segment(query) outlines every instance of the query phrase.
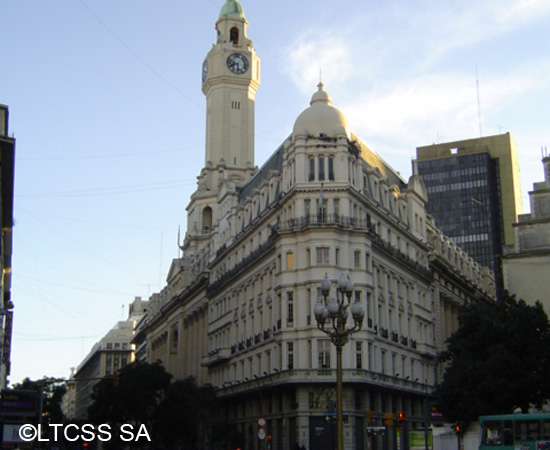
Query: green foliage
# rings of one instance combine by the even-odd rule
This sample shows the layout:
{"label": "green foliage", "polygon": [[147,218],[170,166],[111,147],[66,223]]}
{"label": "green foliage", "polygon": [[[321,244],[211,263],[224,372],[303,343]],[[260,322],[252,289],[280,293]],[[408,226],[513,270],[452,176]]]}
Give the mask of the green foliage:
{"label": "green foliage", "polygon": [[540,303],[529,305],[524,301],[506,294],[503,299],[496,303],[474,302],[466,305],[458,316],[459,328],[448,340],[448,350],[443,354],[441,360],[449,362],[442,381],[436,393],[437,405],[449,420],[467,423],[477,420],[479,415],[490,414],[510,413],[519,406],[525,413],[531,405],[539,407],[550,397],[550,324],[547,316]]}
{"label": "green foliage", "polygon": [[[151,364],[135,363],[122,368],[116,377],[104,378],[94,386],[93,395],[94,402],[88,410],[89,420],[96,424],[109,423],[115,428],[124,423],[145,424],[152,440],[151,448],[172,448],[203,449],[206,439],[212,440],[212,423],[216,402],[215,389],[210,385],[198,386],[193,377],[171,383],[171,376],[160,363]],[[109,445],[111,449],[121,448],[129,444],[112,440]],[[135,445],[147,445],[143,442]]]}
{"label": "green foliage", "polygon": [[171,376],[160,363],[132,363],[122,368],[117,375],[117,384],[114,378],[105,377],[94,386],[92,397],[94,401],[88,411],[89,419],[96,424],[106,423],[115,424],[129,423],[134,422],[152,426],[157,406],[163,397],[170,384]]}
{"label": "green foliage", "polygon": [[42,415],[44,424],[53,423],[63,423],[64,419],[64,415],[62,409],[62,399],[66,391],[65,384],[66,380],[61,378],[45,377],[38,380],[32,380],[27,377],[22,382],[14,384],[11,388],[15,390],[29,390],[41,392],[43,396],[42,403]]}
{"label": "green foliage", "polygon": [[186,448],[196,448],[200,447],[199,443],[204,441],[209,435],[209,431],[212,425],[212,416],[216,403],[216,396],[214,388],[210,385],[206,385],[199,387],[192,376],[183,380],[174,382],[168,390],[165,397],[159,406],[157,414],[158,434],[166,446],[178,448],[182,446]]}

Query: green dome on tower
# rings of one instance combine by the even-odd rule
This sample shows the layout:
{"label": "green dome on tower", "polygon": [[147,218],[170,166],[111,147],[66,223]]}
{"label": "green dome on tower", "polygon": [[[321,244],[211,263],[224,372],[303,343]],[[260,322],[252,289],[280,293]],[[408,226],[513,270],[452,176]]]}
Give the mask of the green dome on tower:
{"label": "green dome on tower", "polygon": [[243,9],[238,0],[227,0],[223,6],[219,15],[219,19],[230,19],[245,20],[244,13]]}

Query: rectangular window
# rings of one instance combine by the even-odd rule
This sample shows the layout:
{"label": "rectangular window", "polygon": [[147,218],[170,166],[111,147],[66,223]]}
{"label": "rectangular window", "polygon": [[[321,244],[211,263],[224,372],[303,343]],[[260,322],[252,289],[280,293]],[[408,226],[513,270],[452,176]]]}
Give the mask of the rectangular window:
{"label": "rectangular window", "polygon": [[339,266],[339,258],[340,260],[339,256],[340,250],[341,249],[337,248],[335,250],[335,265],[338,266]]}
{"label": "rectangular window", "polygon": [[360,265],[361,253],[359,250],[355,250],[354,253],[354,267],[356,268],[360,268]]}
{"label": "rectangular window", "polygon": [[322,181],[325,179],[325,172],[324,159],[321,155],[318,159],[318,163],[319,165],[318,170],[319,168],[318,178],[321,182]]}
{"label": "rectangular window", "polygon": [[287,355],[288,369],[293,369],[294,367],[294,351],[293,342],[288,342],[287,345]]}
{"label": "rectangular window", "polygon": [[328,157],[328,179],[332,181],[334,180],[334,172],[333,161],[333,157]]}
{"label": "rectangular window", "polygon": [[313,158],[309,158],[309,181],[314,181],[315,179],[315,159]]}
{"label": "rectangular window", "polygon": [[316,249],[316,253],[317,265],[321,265],[330,263],[329,262],[329,248],[327,247],[317,247]]}
{"label": "rectangular window", "polygon": [[294,268],[293,265],[293,252],[288,252],[287,255],[287,270],[291,270]]}
{"label": "rectangular window", "polygon": [[318,340],[318,368],[330,368],[330,344],[331,346],[330,340]]}
{"label": "rectangular window", "polygon": [[287,292],[287,326],[293,326],[294,318],[294,307],[293,296],[293,292]]}
{"label": "rectangular window", "polygon": [[358,341],[356,341],[356,369],[362,369],[362,342]]}
{"label": "rectangular window", "polygon": [[540,440],[540,421],[529,420],[531,421],[517,421],[515,433],[516,433],[515,440],[526,441],[534,440],[532,441]]}

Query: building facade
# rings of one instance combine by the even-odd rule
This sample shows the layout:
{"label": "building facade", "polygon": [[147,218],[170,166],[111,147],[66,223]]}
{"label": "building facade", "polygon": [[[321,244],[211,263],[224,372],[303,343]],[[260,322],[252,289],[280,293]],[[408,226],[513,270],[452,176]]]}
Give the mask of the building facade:
{"label": "building facade", "polygon": [[[134,361],[134,347],[132,343],[135,327],[138,322],[147,311],[147,301],[143,301],[140,297],[136,297],[134,301],[129,305],[129,313],[127,321],[119,321],[100,341],[95,344],[85,359],[81,362],[76,371],[67,384],[67,401],[69,410],[74,411],[75,419],[86,419],[89,408],[93,401],[91,395],[95,384],[105,377],[113,377],[115,373],[128,364]],[[74,401],[72,408],[69,404]]]}
{"label": "building facade", "polygon": [[[355,284],[352,299],[362,304],[366,312],[362,327],[343,349],[343,369],[346,448],[364,449],[367,441],[366,426],[383,426],[386,413],[405,412],[407,427],[416,428],[427,422],[426,400],[441,376],[436,357],[446,338],[457,328],[456,311],[465,301],[494,299],[494,280],[491,271],[479,265],[436,227],[426,210],[427,191],[421,177],[414,175],[406,182],[352,132],[342,112],[335,107],[321,83],[310,104],[296,119],[292,133],[259,169],[254,170],[251,143],[255,93],[259,86],[259,60],[246,33],[248,24],[238,0],[226,0],[216,24],[217,40],[203,63],[203,90],[207,99],[206,161],[187,209],[188,221],[182,257],[173,261],[164,290],[150,298],[149,311],[140,331],[145,336],[147,360],[160,360],[176,379],[194,376],[199,384],[212,383],[221,402],[220,419],[231,425],[243,448],[252,450],[267,446],[258,436],[258,420],[263,419],[272,450],[293,449],[296,443],[320,450],[332,448],[335,437],[334,415],[336,368],[336,351],[324,333],[317,328],[313,310],[322,300],[320,283],[326,275],[334,282],[344,272]],[[396,435],[389,433],[372,442],[373,448],[381,448],[382,441],[397,446]]]}
{"label": "building facade", "polygon": [[504,248],[503,267],[504,287],[511,293],[522,299],[532,303],[539,299],[542,303],[546,312],[550,314],[550,299],[548,295],[548,275],[550,271],[550,157],[545,149],[542,160],[544,172],[544,181],[533,184],[533,190],[529,192],[531,213],[520,215],[517,223],[514,223],[515,239],[514,244]]}
{"label": "building facade", "polygon": [[2,226],[0,244],[1,257],[0,262],[1,275],[0,290],[0,324],[1,328],[0,357],[0,390],[7,387],[7,378],[10,372],[10,365],[11,341],[13,321],[13,303],[11,297],[11,273],[13,233],[13,213],[14,179],[15,139],[9,135],[9,111],[7,106],[0,104],[0,221]]}
{"label": "building facade", "polygon": [[413,173],[420,175],[427,186],[429,199],[427,203],[428,213],[433,216],[437,227],[439,228],[478,262],[494,271],[498,293],[504,286],[502,277],[501,258],[504,245],[513,245],[514,241],[513,225],[517,220],[517,216],[522,213],[521,188],[516,145],[511,135],[506,134],[432,145],[417,148],[416,159],[413,163]]}

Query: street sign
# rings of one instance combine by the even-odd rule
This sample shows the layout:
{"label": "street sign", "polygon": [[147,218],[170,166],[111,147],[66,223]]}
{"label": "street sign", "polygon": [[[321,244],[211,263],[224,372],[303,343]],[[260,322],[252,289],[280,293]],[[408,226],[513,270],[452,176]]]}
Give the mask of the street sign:
{"label": "street sign", "polygon": [[266,433],[264,428],[260,428],[258,431],[258,437],[260,440],[264,440],[266,436]]}
{"label": "street sign", "polygon": [[258,419],[258,425],[259,427],[263,427],[266,425],[266,421],[265,418],[262,418]]}

